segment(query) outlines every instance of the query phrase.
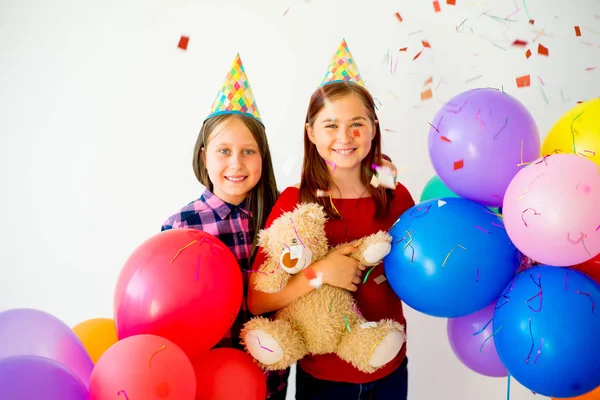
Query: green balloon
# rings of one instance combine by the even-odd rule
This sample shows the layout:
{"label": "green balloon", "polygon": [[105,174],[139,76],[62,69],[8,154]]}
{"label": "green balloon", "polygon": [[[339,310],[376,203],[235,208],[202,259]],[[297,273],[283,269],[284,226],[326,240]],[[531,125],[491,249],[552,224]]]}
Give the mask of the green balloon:
{"label": "green balloon", "polygon": [[[440,176],[435,175],[428,181],[421,195],[420,200],[422,202],[427,200],[443,198],[456,198],[461,197],[455,193],[448,188],[439,177]],[[494,213],[499,213],[499,209],[495,208],[489,207]]]}
{"label": "green balloon", "polygon": [[428,181],[421,195],[420,200],[422,202],[427,200],[447,197],[456,198],[460,197],[455,193],[448,188],[436,174]]}

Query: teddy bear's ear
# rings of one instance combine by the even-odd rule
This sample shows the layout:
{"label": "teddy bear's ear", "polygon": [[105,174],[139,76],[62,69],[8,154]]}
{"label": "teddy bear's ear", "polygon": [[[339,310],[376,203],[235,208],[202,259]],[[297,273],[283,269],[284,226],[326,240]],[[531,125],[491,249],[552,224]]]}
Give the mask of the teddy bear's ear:
{"label": "teddy bear's ear", "polygon": [[313,221],[323,221],[326,219],[326,215],[322,206],[316,203],[310,203],[305,205],[305,211],[304,215],[308,218],[309,218]]}
{"label": "teddy bear's ear", "polygon": [[269,242],[269,236],[270,230],[268,229],[263,229],[259,231],[257,245],[262,248],[266,251],[268,250]]}

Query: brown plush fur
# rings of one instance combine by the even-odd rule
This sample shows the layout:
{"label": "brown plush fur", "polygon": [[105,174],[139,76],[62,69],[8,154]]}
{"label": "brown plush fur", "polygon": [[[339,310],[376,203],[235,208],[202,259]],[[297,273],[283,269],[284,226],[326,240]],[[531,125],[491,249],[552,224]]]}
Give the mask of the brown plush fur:
{"label": "brown plush fur", "polygon": [[[299,298],[276,313],[274,320],[257,317],[245,324],[241,334],[242,341],[248,350],[247,341],[257,339],[252,337],[252,331],[261,330],[270,335],[283,350],[283,357],[278,361],[268,365],[257,361],[263,368],[271,370],[285,369],[307,354],[319,354],[334,353],[360,370],[366,372],[373,372],[379,368],[368,364],[374,349],[389,332],[396,331],[404,336],[404,327],[395,321],[386,320],[361,326],[367,322],[360,314],[351,293],[343,289],[327,285],[323,286]],[[259,232],[259,244],[265,251],[268,257],[261,267],[255,280],[255,290],[267,292],[276,292],[282,289],[290,278],[290,274],[282,269],[280,259],[288,268],[294,264],[286,254],[292,246],[304,246],[312,250],[312,263],[324,258],[332,250],[328,246],[324,228],[326,217],[321,205],[305,203],[297,206],[295,210],[285,213],[274,221],[270,228]],[[379,232],[354,242],[360,244],[350,256],[366,266],[377,266],[388,252],[391,238],[386,232]],[[377,257],[373,257],[373,249],[379,247],[376,253]]]}

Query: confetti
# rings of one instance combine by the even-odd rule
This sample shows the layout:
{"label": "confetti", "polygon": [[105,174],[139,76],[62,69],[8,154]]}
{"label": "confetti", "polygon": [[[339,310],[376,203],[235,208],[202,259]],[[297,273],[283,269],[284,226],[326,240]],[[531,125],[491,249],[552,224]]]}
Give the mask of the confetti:
{"label": "confetti", "polygon": [[337,167],[335,163],[327,160],[325,160],[326,163],[330,165],[332,165],[333,170],[331,171],[334,172],[336,168]]}
{"label": "confetti", "polygon": [[185,36],[181,36],[181,37],[178,44],[178,48],[182,49],[183,50],[187,50],[187,48],[189,41],[189,37]]}
{"label": "confetti", "polygon": [[165,349],[166,347],[166,345],[162,345],[164,346],[161,346],[161,348],[154,352],[150,357],[148,361],[148,368],[150,368],[150,364],[153,357],[159,352]]}
{"label": "confetti", "polygon": [[452,253],[456,247],[459,247],[463,249],[463,250],[467,250],[466,248],[459,244],[459,245],[454,246],[446,256],[442,264],[442,267],[444,267],[449,257]]}
{"label": "confetti", "polygon": [[530,75],[523,75],[525,76],[517,77],[516,79],[516,83],[518,88],[529,87],[530,85]]}
{"label": "confetti", "polygon": [[577,37],[580,37],[581,35],[581,30],[579,26],[574,26],[575,33]]}
{"label": "confetti", "polygon": [[291,7],[291,3],[290,5],[285,11],[283,15],[284,18],[289,11]]}
{"label": "confetti", "polygon": [[402,47],[404,48],[400,48],[399,51],[402,52],[406,52],[408,48],[406,47]]}
{"label": "confetti", "polygon": [[522,40],[517,40],[519,39],[515,40],[512,44],[512,46],[526,46],[527,44],[527,42]]}
{"label": "confetti", "polygon": [[503,127],[493,136],[493,139],[496,139],[498,136],[506,127],[508,123],[508,117],[506,117],[505,123]]}
{"label": "confetti", "polygon": [[544,46],[542,44],[538,44],[538,54],[546,56],[550,55],[549,54],[548,49]]}
{"label": "confetti", "polygon": [[399,22],[402,22],[403,20],[403,19],[399,13],[400,12],[396,12],[395,15]]}
{"label": "confetti", "polygon": [[440,136],[440,139],[446,142],[451,143],[452,143],[450,139],[445,136]]}
{"label": "confetti", "polygon": [[465,85],[467,83],[469,83],[478,79],[482,78],[483,75],[479,75],[474,77],[473,77],[465,81]]}
{"label": "confetti", "polygon": [[535,21],[536,20],[530,19],[528,22],[532,25],[534,25]]}
{"label": "confetti", "polygon": [[431,48],[431,46],[428,41],[422,40],[423,47],[426,48]]}
{"label": "confetti", "polygon": [[528,19],[531,20],[531,17],[528,10],[527,5],[525,1],[526,0],[523,0],[523,5]]}
{"label": "confetti", "polygon": [[530,58],[532,54],[531,50],[528,49],[525,53],[526,58],[528,59]]}
{"label": "confetti", "polygon": [[525,220],[524,217],[524,215],[527,211],[532,210],[534,213],[534,215],[538,216],[542,214],[538,212],[534,209],[530,208],[527,209],[525,209],[522,213],[522,217],[521,215],[522,220],[525,225],[525,227],[528,227],[528,225]]}
{"label": "confetti", "polygon": [[344,321],[348,331],[350,333],[352,332],[350,328],[350,326],[348,320],[346,316],[344,316]]}
{"label": "confetti", "polygon": [[437,13],[441,11],[441,8],[438,0],[437,0],[433,1],[434,12],[435,11]]}
{"label": "confetti", "polygon": [[598,68],[596,67],[589,67],[584,70],[586,71],[592,71]]}
{"label": "confetti", "polygon": [[429,78],[424,82],[424,86],[431,84],[433,80],[433,76]]}
{"label": "confetti", "polygon": [[414,56],[413,61],[417,59],[422,54],[423,50],[420,51]]}
{"label": "confetti", "polygon": [[494,42],[492,44],[497,47],[505,51],[506,51],[506,48],[503,47]]}
{"label": "confetti", "polygon": [[430,89],[424,90],[426,91],[421,92],[421,101],[424,101],[432,98],[433,97],[432,90]]}
{"label": "confetti", "polygon": [[455,161],[453,164],[453,170],[455,170],[455,171],[463,168],[464,166],[464,160],[458,160],[460,161]]}
{"label": "confetti", "polygon": [[540,87],[540,90],[544,99],[546,104],[550,104],[549,103],[548,99],[542,87]]}
{"label": "confetti", "polygon": [[170,264],[174,263],[173,262],[183,250],[195,243],[197,242],[197,240],[193,240],[193,241],[189,243],[185,246],[180,249],[179,250],[173,258],[171,259]]}
{"label": "confetti", "polygon": [[452,6],[456,5],[456,0],[447,0],[447,5],[452,5]]}
{"label": "confetti", "polygon": [[117,394],[117,396],[120,396],[122,393],[125,398],[125,400],[129,400],[129,399],[125,391],[126,390],[120,390]]}
{"label": "confetti", "polygon": [[408,34],[408,36],[409,36],[419,33],[424,32],[424,29],[420,29],[422,30],[415,31]]}
{"label": "confetti", "polygon": [[456,28],[457,33],[458,31],[461,27],[467,20],[469,18],[465,18]]}

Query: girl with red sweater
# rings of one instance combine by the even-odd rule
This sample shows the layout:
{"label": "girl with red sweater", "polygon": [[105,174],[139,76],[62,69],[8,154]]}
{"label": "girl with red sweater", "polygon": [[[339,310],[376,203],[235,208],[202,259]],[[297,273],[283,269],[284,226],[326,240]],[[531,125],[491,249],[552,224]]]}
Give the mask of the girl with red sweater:
{"label": "girl with red sweater", "polygon": [[[333,246],[375,233],[380,230],[388,230],[403,212],[414,205],[414,200],[403,185],[397,183],[394,189],[377,184],[377,179],[373,180],[372,164],[382,165],[381,136],[373,99],[363,84],[344,40],[321,87],[313,93],[308,109],[304,134],[304,154],[301,183],[283,190],[264,226],[269,227],[274,219],[291,210],[300,202],[314,202],[322,205],[329,216],[325,226],[328,243]],[[309,284],[310,277],[320,271],[323,275],[323,283],[348,289],[353,292],[359,309],[367,320],[392,319],[405,325],[401,301],[395,294],[386,280],[382,263],[375,267],[367,277],[363,279],[364,267],[348,256],[352,249],[345,247],[310,265],[311,272],[295,274],[283,289],[276,293],[264,293],[253,290],[253,276],[250,277],[248,305],[252,314],[259,315],[280,309],[304,294],[316,289]],[[363,373],[333,354],[309,355],[298,362],[296,382],[296,399],[407,399],[407,363],[405,346],[395,358],[374,373]],[[258,270],[265,258],[261,249],[254,261],[253,270]]]}

